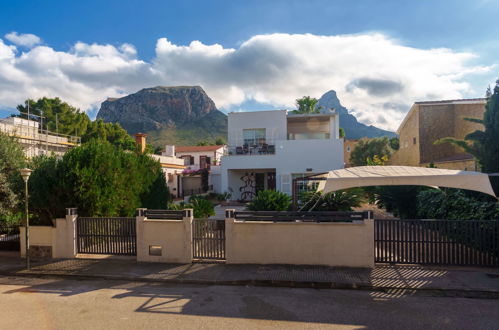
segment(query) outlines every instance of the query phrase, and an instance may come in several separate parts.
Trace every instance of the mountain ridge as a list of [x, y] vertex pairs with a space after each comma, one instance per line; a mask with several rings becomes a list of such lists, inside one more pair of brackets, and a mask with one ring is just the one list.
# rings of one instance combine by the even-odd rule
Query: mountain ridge
[[354, 115], [350, 114], [348, 109], [342, 105], [335, 90], [330, 90], [322, 95], [317, 105], [323, 107], [322, 112], [326, 112], [333, 108], [337, 111], [340, 117], [340, 125], [345, 131], [345, 137], [348, 139], [359, 139], [363, 137], [371, 138], [384, 136], [393, 137], [397, 135], [393, 132], [378, 128], [372, 125], [367, 125], [360, 123]]

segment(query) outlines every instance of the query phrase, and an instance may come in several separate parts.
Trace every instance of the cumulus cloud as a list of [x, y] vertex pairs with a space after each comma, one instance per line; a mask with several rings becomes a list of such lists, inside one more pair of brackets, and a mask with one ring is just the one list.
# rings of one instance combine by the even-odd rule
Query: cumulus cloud
[[5, 35], [5, 38], [16, 45], [27, 47], [32, 47], [37, 44], [41, 43], [41, 39], [37, 36], [33, 34], [20, 34], [14, 31]]
[[488, 72], [491, 67], [468, 64], [476, 55], [445, 49], [421, 49], [405, 46], [381, 34], [342, 35], [334, 36], [271, 34], [255, 36], [245, 41], [237, 48], [226, 48], [219, 44], [207, 45], [195, 40], [188, 45], [175, 45], [166, 38], [158, 39], [156, 46], [156, 55], [150, 63], [139, 59], [135, 47], [129, 44], [119, 46], [77, 43], [68, 51], [62, 52], [47, 46], [37, 46], [20, 55], [14, 46], [8, 46], [0, 38], [0, 106], [14, 106], [27, 97], [57, 96], [86, 110], [95, 108], [108, 97], [121, 96], [153, 85], [202, 85], [220, 109], [239, 109], [244, 101], [259, 102], [292, 109], [295, 99], [304, 95], [319, 97], [328, 90], [335, 89], [344, 106], [353, 110], [360, 120], [387, 129], [395, 130], [413, 102], [421, 100], [458, 98], [470, 91], [472, 87], [464, 81], [467, 75]]

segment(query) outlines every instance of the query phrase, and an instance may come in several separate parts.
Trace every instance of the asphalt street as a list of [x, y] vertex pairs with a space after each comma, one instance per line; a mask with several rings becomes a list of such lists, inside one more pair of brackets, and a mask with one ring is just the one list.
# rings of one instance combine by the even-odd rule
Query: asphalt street
[[171, 285], [134, 282], [20, 278], [16, 277], [0, 277], [0, 329], [199, 329], [323, 328], [354, 329], [499, 329], [499, 300], [414, 295], [410, 292], [396, 291], [386, 293], [350, 290], [272, 288], [266, 287]]

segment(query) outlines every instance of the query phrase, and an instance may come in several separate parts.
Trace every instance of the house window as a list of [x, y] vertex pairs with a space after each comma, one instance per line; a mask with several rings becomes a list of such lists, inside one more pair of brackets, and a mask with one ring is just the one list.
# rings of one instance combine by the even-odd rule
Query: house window
[[266, 130], [265, 128], [262, 128], [258, 129], [243, 129], [243, 134], [244, 144], [249, 146], [256, 145], [262, 145], [266, 143]]
[[350, 146], [347, 146], [346, 150], [347, 148], [347, 152], [350, 152], [351, 150]]
[[183, 159], [184, 159], [184, 165], [190, 166], [188, 165], [194, 165], [194, 157], [189, 155], [184, 155], [180, 157]]
[[415, 146], [416, 142], [416, 137], [413, 137], [413, 143]]

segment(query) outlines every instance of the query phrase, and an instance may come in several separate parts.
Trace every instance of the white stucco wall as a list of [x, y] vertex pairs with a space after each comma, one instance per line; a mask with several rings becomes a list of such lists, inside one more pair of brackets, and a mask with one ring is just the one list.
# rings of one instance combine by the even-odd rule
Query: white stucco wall
[[[232, 188], [233, 194], [232, 199], [239, 199], [238, 188], [240, 184], [240, 173], [231, 172], [230, 170], [262, 169], [275, 170], [276, 174], [276, 189], [287, 193], [291, 193], [291, 185], [283, 185], [282, 179], [286, 180], [288, 175], [304, 173], [320, 173], [343, 168], [344, 164], [343, 155], [343, 143], [341, 139], [331, 139], [327, 140], [286, 140], [276, 141], [276, 153], [273, 155], [238, 155], [224, 156], [222, 161], [221, 170], [221, 190], [228, 191]], [[311, 168], [311, 172], [306, 170]]]
[[[295, 118], [302, 118], [303, 122], [290, 121], [295, 131], [300, 132], [306, 132], [306, 128], [313, 124], [321, 127], [323, 131], [327, 131], [329, 126], [330, 139], [324, 139], [288, 140], [287, 134], [288, 116], [286, 110], [275, 110], [271, 111], [265, 111], [230, 113], [228, 117], [229, 143], [229, 148], [243, 145], [243, 129], [258, 128], [266, 128], [267, 143], [275, 145], [275, 155], [240, 155], [234, 154], [222, 157], [221, 168], [221, 190], [233, 192], [232, 199], [240, 199], [239, 192], [241, 171], [237, 172], [233, 170], [254, 170], [263, 169], [276, 172], [276, 189], [291, 194], [291, 175], [296, 174], [308, 173], [312, 174], [326, 172], [344, 167], [343, 140], [339, 138], [339, 115], [332, 115], [329, 121], [318, 124], [314, 119], [314, 115], [309, 116], [299, 115], [289, 115]], [[300, 130], [300, 125], [305, 128]]]
[[257, 129], [266, 128], [266, 137], [267, 143], [271, 144], [278, 140], [283, 140], [287, 139], [287, 123], [286, 110], [274, 110], [270, 111], [244, 112], [229, 113], [228, 118], [228, 142], [229, 146], [243, 145], [243, 129], [250, 129], [254, 128]]

